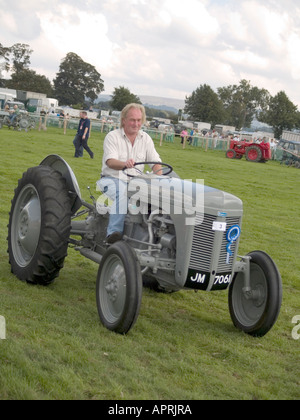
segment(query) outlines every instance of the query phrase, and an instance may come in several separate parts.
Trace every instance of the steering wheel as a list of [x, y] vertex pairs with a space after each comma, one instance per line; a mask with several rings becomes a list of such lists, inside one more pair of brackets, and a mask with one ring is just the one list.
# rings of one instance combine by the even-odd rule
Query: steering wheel
[[163, 172], [160, 175], [166, 176], [170, 174], [173, 170], [173, 167], [170, 165], [165, 163], [159, 162], [138, 162], [137, 164], [136, 162], [133, 168], [128, 168], [124, 167], [122, 171], [129, 177], [134, 178], [135, 176], [127, 173], [126, 171], [130, 169], [134, 169], [137, 171], [137, 175], [136, 176], [141, 175], [145, 175], [144, 173], [137, 168], [137, 166], [142, 165], [161, 165], [159, 166], [163, 167], [155, 172], [149, 173], [145, 173], [149, 175], [154, 175], [161, 171]]

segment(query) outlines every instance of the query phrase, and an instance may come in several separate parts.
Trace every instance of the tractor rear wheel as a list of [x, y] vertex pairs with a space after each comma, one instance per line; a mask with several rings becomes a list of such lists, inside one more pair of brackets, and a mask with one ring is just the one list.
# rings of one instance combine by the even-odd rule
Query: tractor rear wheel
[[248, 161], [257, 162], [261, 161], [262, 159], [262, 153], [261, 149], [257, 146], [253, 145], [246, 148], [246, 158]]
[[23, 117], [19, 120], [18, 124], [19, 122], [19, 127], [22, 131], [23, 128], [25, 131], [28, 131], [29, 127], [29, 120], [27, 118]]
[[69, 195], [64, 179], [60, 173], [47, 166], [38, 166], [27, 170], [19, 181], [12, 203], [8, 228], [8, 245], [9, 261], [11, 265], [11, 270], [20, 280], [35, 284], [48, 285], [57, 277], [66, 257], [71, 226], [71, 207]]
[[250, 281], [251, 293], [247, 294], [244, 290], [244, 274], [238, 273], [234, 278], [229, 289], [229, 310], [234, 326], [250, 335], [258, 337], [264, 336], [273, 326], [279, 314], [282, 298], [282, 283], [280, 274], [274, 262], [269, 255], [261, 251], [254, 251], [248, 254], [251, 258], [250, 265]]

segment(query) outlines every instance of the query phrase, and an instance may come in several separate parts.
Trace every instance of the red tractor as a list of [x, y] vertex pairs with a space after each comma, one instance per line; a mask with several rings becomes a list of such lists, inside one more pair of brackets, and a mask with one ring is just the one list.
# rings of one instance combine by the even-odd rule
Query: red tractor
[[230, 148], [226, 152], [226, 157], [230, 159], [241, 159], [244, 154], [248, 161], [257, 162], [265, 162], [271, 159], [271, 155], [270, 144], [267, 142], [262, 141], [261, 143], [254, 143], [245, 141], [241, 141], [232, 139], [230, 142]]

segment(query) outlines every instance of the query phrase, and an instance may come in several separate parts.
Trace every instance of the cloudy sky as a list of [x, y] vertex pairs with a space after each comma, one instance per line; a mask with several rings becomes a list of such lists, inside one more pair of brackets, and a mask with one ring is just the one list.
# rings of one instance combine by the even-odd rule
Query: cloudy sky
[[273, 95], [284, 89], [291, 101], [300, 106], [300, 0], [295, 0], [79, 0], [0, 0], [1, 17], [0, 32], [0, 41], [5, 47], [18, 43], [27, 43], [34, 51], [31, 57], [31, 68], [53, 80], [61, 62], [68, 52], [75, 52], [84, 60], [95, 66], [105, 83], [105, 94], [110, 94], [116, 86], [125, 86], [138, 95], [149, 95], [183, 99], [202, 84], [208, 84], [215, 90], [219, 87], [238, 83], [242, 79], [247, 79], [255, 86], [266, 88]]

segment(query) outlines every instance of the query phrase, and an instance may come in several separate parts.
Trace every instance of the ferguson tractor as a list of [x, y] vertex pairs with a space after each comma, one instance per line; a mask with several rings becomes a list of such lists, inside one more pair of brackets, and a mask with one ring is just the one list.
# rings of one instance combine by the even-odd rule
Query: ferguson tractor
[[265, 142], [257, 143], [253, 143], [245, 141], [242, 141], [231, 139], [229, 148], [226, 152], [226, 157], [230, 159], [241, 159], [244, 155], [248, 161], [257, 162], [265, 162], [271, 159], [271, 155], [270, 144]]
[[35, 128], [35, 123], [34, 119], [27, 114], [25, 113], [20, 113], [14, 121], [12, 123], [11, 121], [8, 113], [2, 113], [2, 115], [0, 115], [0, 128], [1, 130], [4, 125], [8, 127], [8, 128], [12, 128], [19, 131], [23, 130], [26, 132], [34, 128]]
[[272, 328], [280, 311], [282, 295], [281, 277], [274, 260], [263, 251], [254, 251], [240, 257], [238, 252], [243, 212], [242, 201], [231, 194], [193, 182], [180, 179], [169, 165], [163, 164], [163, 174], [158, 175], [151, 172], [142, 172], [138, 168], [149, 162], [137, 164], [135, 176], [128, 173], [128, 213], [125, 220], [125, 228], [122, 240], [110, 246], [105, 240], [110, 208], [102, 195], [97, 201], [91, 196], [91, 204], [82, 199], [75, 175], [67, 163], [58, 155], [49, 155], [39, 166], [28, 169], [19, 181], [12, 202], [8, 228], [8, 248], [11, 270], [21, 281], [48, 286], [57, 277], [64, 264], [68, 247], [72, 247], [81, 254], [99, 265], [96, 283], [96, 300], [100, 320], [107, 329], [125, 335], [136, 322], [141, 305], [143, 284], [161, 292], [175, 292], [183, 289], [207, 292], [229, 289], [229, 311], [234, 325], [239, 329], [253, 336], [263, 336]]

